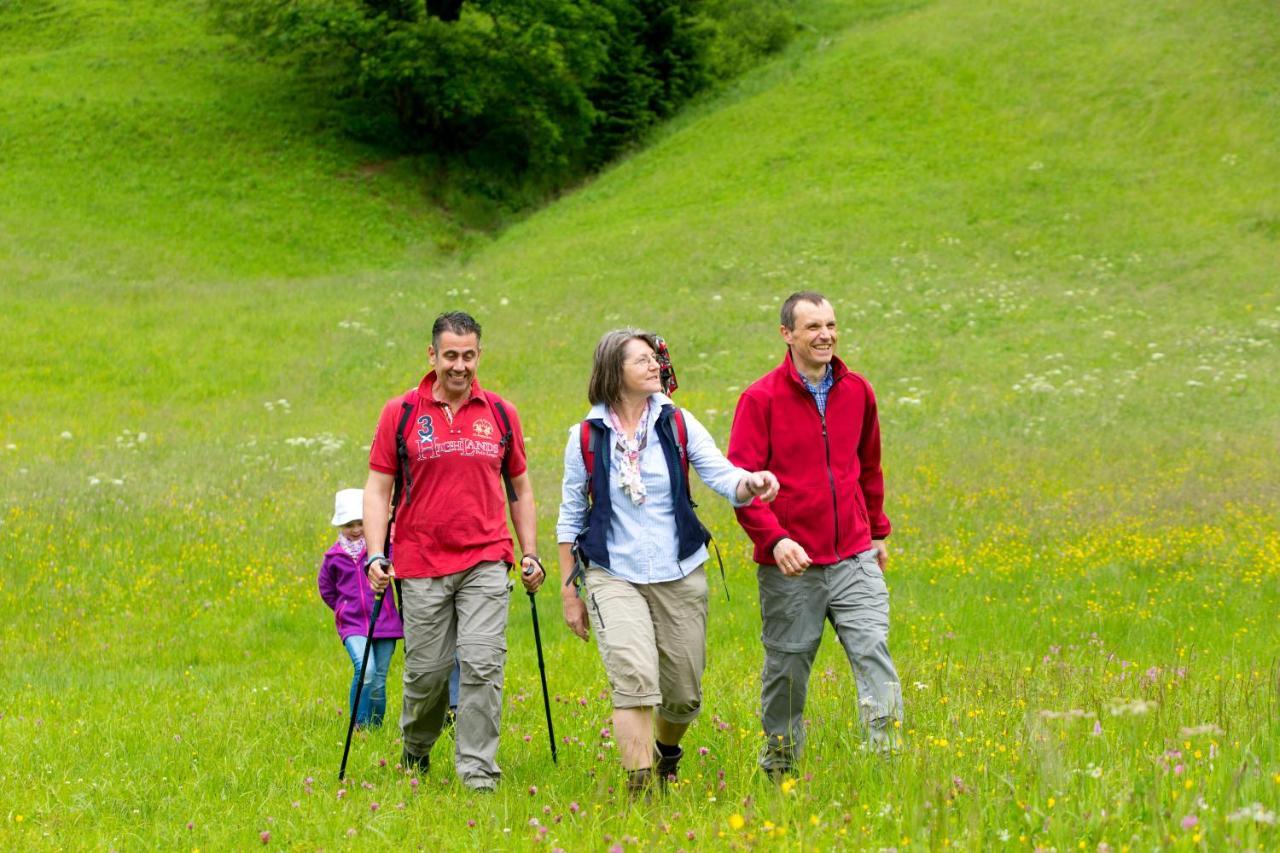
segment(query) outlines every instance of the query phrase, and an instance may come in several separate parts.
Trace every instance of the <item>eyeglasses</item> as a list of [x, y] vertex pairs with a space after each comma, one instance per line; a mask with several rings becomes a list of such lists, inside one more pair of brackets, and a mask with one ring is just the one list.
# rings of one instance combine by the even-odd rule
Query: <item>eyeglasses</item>
[[660, 366], [660, 362], [655, 355], [651, 354], [635, 358], [628, 362], [629, 365], [637, 367]]

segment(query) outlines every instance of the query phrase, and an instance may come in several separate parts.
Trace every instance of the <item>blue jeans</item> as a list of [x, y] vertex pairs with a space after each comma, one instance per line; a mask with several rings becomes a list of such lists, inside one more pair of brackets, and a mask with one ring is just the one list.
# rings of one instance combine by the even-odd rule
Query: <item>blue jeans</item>
[[[359, 701], [359, 707], [355, 709], [355, 723], [360, 726], [380, 726], [384, 718], [386, 706], [386, 684], [389, 667], [396, 643], [396, 639], [374, 639]], [[351, 659], [353, 670], [348, 702], [350, 708], [354, 703], [366, 641], [365, 636], [353, 635], [344, 640], [344, 645]]]

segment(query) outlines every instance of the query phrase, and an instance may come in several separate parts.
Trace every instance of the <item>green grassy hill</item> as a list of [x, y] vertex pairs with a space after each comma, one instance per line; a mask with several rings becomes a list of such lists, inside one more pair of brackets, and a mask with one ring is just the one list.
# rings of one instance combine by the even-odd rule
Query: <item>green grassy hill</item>
[[[811, 5], [813, 28], [782, 58], [680, 116], [644, 150], [495, 238], [471, 234], [431, 203], [428, 178], [327, 132], [324, 113], [203, 25], [199, 4], [80, 2], [0, 2], [0, 305], [8, 321], [0, 402], [0, 651], [0, 753], [25, 757], [0, 767], [0, 847], [223, 848], [270, 842], [303, 847], [416, 842], [478, 848], [536, 845], [535, 819], [567, 850], [638, 844], [926, 847], [1186, 845], [1275, 847], [1275, 826], [1238, 814], [1280, 791], [1274, 644], [1280, 428], [1280, 19], [1266, 2], [1128, 4], [999, 0]], [[663, 332], [679, 364], [680, 399], [725, 439], [738, 391], [782, 356], [775, 320], [780, 298], [800, 287], [825, 291], [837, 305], [844, 358], [873, 381], [880, 399], [895, 553], [893, 646], [908, 698], [907, 751], [889, 767], [859, 757], [850, 723], [853, 679], [829, 638], [814, 669], [811, 748], [799, 787], [782, 794], [753, 773], [759, 632], [747, 546], [726, 508], [704, 495], [701, 510], [726, 554], [733, 600], [714, 604], [706, 710], [689, 743], [709, 749], [655, 816], [612, 797], [616, 755], [597, 744], [608, 709], [597, 653], [560, 630], [554, 597], [539, 596], [562, 746], [558, 769], [546, 761], [526, 602], [513, 601], [502, 793], [479, 811], [444, 771], [418, 791], [377, 761], [399, 755], [391, 729], [358, 741], [350, 795], [335, 796], [347, 665], [313, 589], [333, 489], [363, 482], [364, 449], [382, 400], [417, 380], [432, 318], [446, 308], [473, 309], [486, 328], [484, 378], [518, 405], [528, 429], [544, 554], [551, 546], [565, 430], [582, 415], [591, 347], [604, 329], [631, 323]]]

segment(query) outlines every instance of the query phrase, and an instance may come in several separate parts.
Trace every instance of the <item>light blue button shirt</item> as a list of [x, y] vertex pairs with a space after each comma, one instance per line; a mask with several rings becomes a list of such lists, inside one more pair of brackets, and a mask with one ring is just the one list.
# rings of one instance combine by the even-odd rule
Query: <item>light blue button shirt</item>
[[[639, 463], [646, 490], [645, 502], [637, 507], [621, 488], [620, 464], [621, 454], [617, 447], [620, 436], [602, 404], [592, 408], [586, 419], [602, 419], [609, 429], [608, 465], [612, 517], [606, 539], [611, 574], [634, 583], [657, 583], [681, 579], [709, 558], [705, 545], [685, 560], [678, 560], [677, 532], [669, 473], [655, 425], [663, 405], [672, 403], [664, 394], [653, 394], [645, 427], [648, 438]], [[708, 487], [738, 507], [750, 501], [736, 502], [736, 488], [748, 472], [729, 463], [705, 427], [685, 409], [684, 416], [688, 438], [687, 449], [691, 467]], [[565, 452], [561, 505], [557, 525], [557, 542], [572, 544], [588, 522], [587, 471], [582, 457], [581, 426], [576, 423], [570, 430]]]

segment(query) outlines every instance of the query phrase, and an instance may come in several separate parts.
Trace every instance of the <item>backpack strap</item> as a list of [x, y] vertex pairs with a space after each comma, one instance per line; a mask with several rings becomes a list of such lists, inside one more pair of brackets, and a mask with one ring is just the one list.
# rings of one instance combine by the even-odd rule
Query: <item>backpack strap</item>
[[580, 424], [580, 445], [582, 458], [586, 472], [586, 489], [589, 500], [591, 495], [591, 482], [594, 471], [595, 451], [596, 436], [589, 421], [583, 420]]
[[518, 500], [509, 471], [509, 461], [510, 451], [514, 438], [510, 419], [503, 403], [486, 390], [484, 394], [486, 399], [502, 426], [500, 445], [502, 449], [502, 456], [501, 471], [506, 490], [508, 501], [512, 503]]
[[394, 521], [398, 508], [403, 504], [407, 505], [411, 497], [412, 487], [406, 430], [418, 401], [418, 392], [414, 389], [407, 392], [401, 405], [401, 417], [396, 430], [396, 445], [397, 467], [390, 514], [388, 521], [388, 541], [390, 537], [390, 525]]
[[673, 415], [678, 443], [679, 452], [682, 464], [686, 493], [692, 505], [697, 506], [693, 503], [690, 489], [689, 476], [688, 433], [682, 409], [676, 405]]

